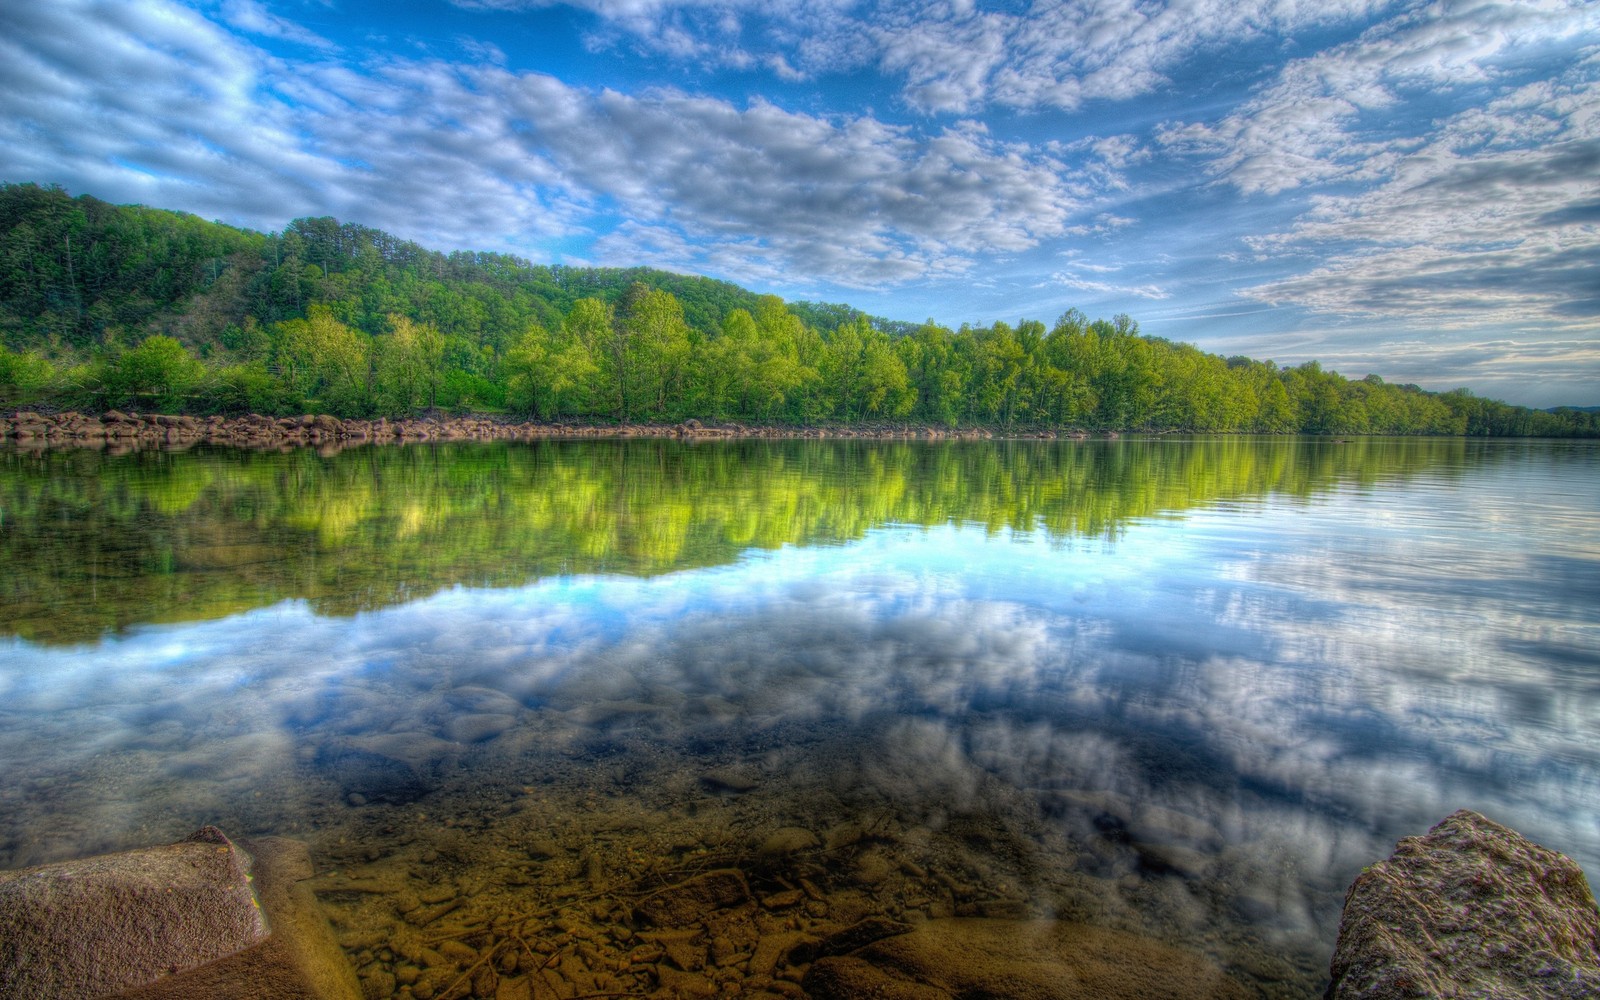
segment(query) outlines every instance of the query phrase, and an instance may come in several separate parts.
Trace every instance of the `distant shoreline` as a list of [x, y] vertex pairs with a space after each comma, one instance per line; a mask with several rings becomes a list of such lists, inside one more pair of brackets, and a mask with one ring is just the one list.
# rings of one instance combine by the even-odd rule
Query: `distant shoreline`
[[819, 439], [842, 440], [1061, 440], [1114, 439], [1121, 435], [1113, 431], [1094, 434], [1081, 430], [1002, 430], [994, 428], [951, 428], [912, 424], [867, 423], [848, 425], [750, 425], [734, 422], [703, 422], [695, 418], [678, 423], [570, 424], [519, 420], [489, 415], [432, 416], [400, 419], [341, 419], [327, 414], [276, 417], [253, 414], [232, 417], [126, 413], [114, 410], [96, 416], [67, 411], [52, 415], [23, 410], [0, 418], [0, 440], [38, 448], [75, 447], [131, 449], [190, 446], [204, 444], [263, 449], [294, 447], [345, 447], [365, 444], [582, 439], [777, 440]]

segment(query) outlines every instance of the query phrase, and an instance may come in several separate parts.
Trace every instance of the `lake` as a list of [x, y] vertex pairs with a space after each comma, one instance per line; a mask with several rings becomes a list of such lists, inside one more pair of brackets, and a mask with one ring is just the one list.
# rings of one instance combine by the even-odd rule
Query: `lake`
[[1600, 445], [1593, 442], [1158, 438], [1084, 442], [618, 441], [371, 447], [335, 453], [0, 451], [0, 869], [174, 840], [210, 823], [237, 837], [280, 833], [307, 841], [320, 868], [313, 885], [373, 995], [483, 997], [527, 981], [530, 996], [651, 993], [797, 996], [804, 965], [844, 927], [1061, 920], [1204, 956], [1256, 997], [1315, 998], [1324, 986], [1345, 886], [1363, 868], [1461, 806], [1476, 809], [1600, 873]]

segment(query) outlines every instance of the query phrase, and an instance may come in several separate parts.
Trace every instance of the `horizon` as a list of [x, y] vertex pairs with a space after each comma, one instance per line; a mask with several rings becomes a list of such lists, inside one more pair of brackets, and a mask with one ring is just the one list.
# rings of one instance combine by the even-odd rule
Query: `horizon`
[[1076, 2], [1025, 11], [1016, 3], [831, 2], [819, 5], [755, 5], [746, 0], [473, 0], [434, 3], [72, 0], [0, 13], [9, 80], [0, 95], [0, 175], [275, 233], [299, 216], [335, 216], [440, 250], [508, 251], [537, 263], [652, 268], [713, 277], [793, 301], [842, 302], [882, 318], [951, 326], [1128, 312], [1148, 335], [1291, 366], [1313, 359], [1342, 375], [1474, 394], [1532, 408], [1600, 406], [1600, 115], [1600, 8], [1575, 2], [1438, 4], [1345, 0], [1308, 9], [1292, 3], [1162, 5]]

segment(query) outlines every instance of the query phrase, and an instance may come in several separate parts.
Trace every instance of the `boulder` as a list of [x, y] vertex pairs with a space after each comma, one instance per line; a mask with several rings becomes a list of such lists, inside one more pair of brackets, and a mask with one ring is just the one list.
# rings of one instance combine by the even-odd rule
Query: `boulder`
[[179, 969], [211, 962], [265, 941], [269, 931], [249, 882], [250, 859], [211, 827], [185, 841], [170, 845], [9, 872], [0, 873], [0, 998], [102, 997], [149, 983]]
[[272, 837], [250, 842], [248, 853], [209, 826], [177, 844], [0, 873], [0, 1000], [116, 997], [120, 1000], [229, 1000], [268, 996], [299, 1000], [358, 1000], [361, 990], [309, 889], [299, 883], [312, 874], [308, 852], [300, 843]]
[[1332, 965], [1327, 1000], [1393, 1000], [1422, 997], [1567, 1000], [1600, 996], [1600, 913], [1581, 869], [1566, 856], [1542, 847], [1475, 812], [1462, 809], [1435, 826], [1424, 836], [1401, 839], [1391, 857], [1365, 870], [1348, 890]]

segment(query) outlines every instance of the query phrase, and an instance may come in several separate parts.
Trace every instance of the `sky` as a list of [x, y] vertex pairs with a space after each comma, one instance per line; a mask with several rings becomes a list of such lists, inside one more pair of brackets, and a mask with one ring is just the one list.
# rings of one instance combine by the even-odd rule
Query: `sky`
[[1529, 406], [1600, 405], [1600, 5], [1589, 0], [1390, 2], [1375, 0], [732, 0], [3, 0], [0, 4], [0, 181], [52, 183], [118, 203], [142, 203], [272, 232], [298, 217], [333, 215], [442, 249], [506, 250], [540, 263], [654, 267], [720, 278], [787, 298], [846, 303], [887, 318], [952, 325], [1129, 313], [1147, 334], [1290, 365], [1314, 359], [1346, 375], [1473, 392]]

